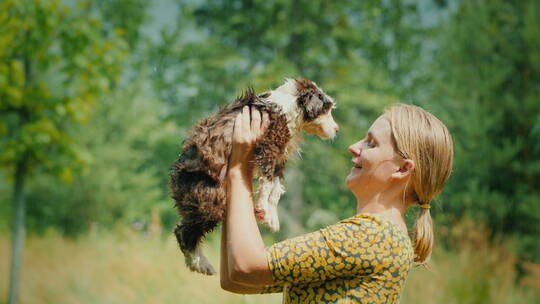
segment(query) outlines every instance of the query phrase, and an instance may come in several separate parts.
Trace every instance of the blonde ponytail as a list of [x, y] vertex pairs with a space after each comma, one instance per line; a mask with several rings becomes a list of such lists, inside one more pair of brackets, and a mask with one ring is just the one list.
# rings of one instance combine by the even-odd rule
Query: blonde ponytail
[[414, 261], [423, 264], [427, 264], [430, 258], [432, 252], [434, 239], [433, 230], [433, 225], [429, 209], [427, 208], [421, 208], [418, 216], [415, 222], [413, 230], [415, 243], [414, 245], [415, 259]]
[[396, 150], [403, 158], [412, 160], [415, 165], [411, 178], [411, 189], [405, 189], [412, 193], [421, 208], [413, 228], [415, 261], [426, 266], [430, 258], [433, 248], [434, 238], [433, 225], [430, 210], [430, 203], [435, 196], [439, 194], [446, 183], [451, 173], [453, 158], [453, 144], [451, 136], [445, 125], [432, 114], [417, 106], [402, 104], [395, 104], [388, 107], [385, 112], [389, 115], [393, 138], [396, 145]]

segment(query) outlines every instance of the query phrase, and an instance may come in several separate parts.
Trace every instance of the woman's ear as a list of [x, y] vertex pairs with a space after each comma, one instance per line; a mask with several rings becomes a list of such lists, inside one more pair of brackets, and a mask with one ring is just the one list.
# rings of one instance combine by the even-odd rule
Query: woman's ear
[[411, 175], [414, 169], [414, 162], [410, 159], [405, 159], [397, 169], [392, 175], [392, 178], [399, 179], [407, 178], [407, 177]]

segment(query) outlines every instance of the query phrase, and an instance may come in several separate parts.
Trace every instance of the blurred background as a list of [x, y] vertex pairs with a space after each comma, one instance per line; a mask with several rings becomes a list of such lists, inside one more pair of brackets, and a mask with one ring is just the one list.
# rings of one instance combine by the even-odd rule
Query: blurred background
[[[178, 219], [166, 186], [169, 168], [177, 158], [186, 132], [197, 120], [212, 113], [252, 85], [259, 93], [282, 84], [284, 78], [302, 76], [315, 81], [338, 102], [335, 117], [342, 130], [333, 142], [306, 135], [301, 157], [289, 162], [286, 175], [286, 193], [279, 206], [282, 230], [274, 235], [262, 227], [266, 244], [323, 227], [354, 214], [356, 201], [343, 182], [351, 167], [347, 146], [361, 138], [387, 105], [396, 102], [418, 104], [436, 115], [449, 127], [455, 142], [455, 163], [452, 177], [441, 195], [432, 204], [436, 241], [431, 270], [412, 268], [401, 303], [540, 303], [540, 1], [476, 0], [391, 0], [341, 1], [305, 0], [155, 0], [34, 1], [1, 0], [0, 7], [0, 303], [16, 303], [15, 290], [21, 303], [281, 303], [281, 295], [239, 296], [220, 290], [218, 277], [207, 277], [187, 271], [171, 231]], [[219, 259], [219, 230], [209, 235], [204, 248], [216, 267]], [[418, 208], [413, 207], [406, 216], [411, 232]]]

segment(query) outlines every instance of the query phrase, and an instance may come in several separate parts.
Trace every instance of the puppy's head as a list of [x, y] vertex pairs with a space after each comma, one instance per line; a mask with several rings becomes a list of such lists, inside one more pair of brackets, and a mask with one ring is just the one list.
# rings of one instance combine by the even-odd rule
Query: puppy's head
[[303, 117], [303, 130], [308, 133], [315, 134], [324, 139], [334, 138], [339, 129], [339, 127], [334, 120], [332, 116], [332, 111], [335, 107], [335, 103], [332, 98], [324, 93], [315, 83], [310, 80], [302, 78], [294, 78], [295, 83], [298, 108], [302, 111]]

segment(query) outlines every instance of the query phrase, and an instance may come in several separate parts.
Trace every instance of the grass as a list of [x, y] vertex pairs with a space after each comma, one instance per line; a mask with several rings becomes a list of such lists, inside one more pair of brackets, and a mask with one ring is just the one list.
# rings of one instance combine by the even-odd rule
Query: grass
[[[162, 239], [152, 234], [145, 235], [127, 230], [104, 233], [91, 233], [76, 240], [68, 239], [52, 232], [43, 237], [30, 237], [25, 244], [21, 291], [21, 303], [166, 303], [198, 304], [211, 303], [281, 303], [281, 294], [249, 296], [235, 295], [220, 289], [218, 276], [208, 277], [192, 273], [187, 270], [173, 238]], [[485, 238], [485, 230], [475, 229], [463, 225], [453, 230], [450, 236], [459, 249], [449, 252], [438, 249], [434, 254], [431, 271], [418, 267], [412, 270], [407, 280], [401, 303], [417, 303], [421, 304], [440, 303], [448, 304], [489, 303], [539, 303], [540, 285], [540, 266], [532, 263], [525, 264], [530, 273], [520, 280], [516, 280], [515, 266], [517, 259], [503, 243], [490, 243]], [[7, 298], [10, 246], [7, 236], [0, 238], [0, 289], [0, 303]], [[218, 266], [218, 234], [214, 233], [205, 248], [214, 266]]]
[[429, 304], [433, 303], [456, 304], [501, 304], [540, 303], [540, 265], [529, 263], [524, 264], [528, 274], [519, 280], [516, 268], [519, 259], [509, 248], [511, 242], [498, 240], [490, 242], [486, 239], [487, 229], [483, 226], [471, 221], [464, 221], [447, 233], [440, 236], [448, 238], [455, 248], [451, 251], [445, 251], [436, 246], [432, 259], [432, 271], [420, 267], [414, 268], [410, 273], [402, 299], [402, 303], [414, 303]]
[[[30, 237], [25, 244], [20, 303], [105, 303], [109, 304], [122, 303], [177, 303], [188, 304], [211, 303], [280, 303], [281, 295], [246, 296], [233, 294], [220, 289], [219, 278], [215, 276], [209, 277], [192, 273], [184, 267], [183, 259], [177, 247], [176, 241], [171, 238], [164, 240], [158, 237], [150, 237], [128, 231], [124, 231], [103, 235], [88, 235], [76, 240], [67, 239], [53, 233], [41, 238]], [[0, 301], [7, 299], [7, 290], [9, 246], [7, 238], [0, 240], [0, 255], [7, 258], [0, 259]], [[218, 265], [218, 248], [213, 241], [206, 249], [214, 266]]]

